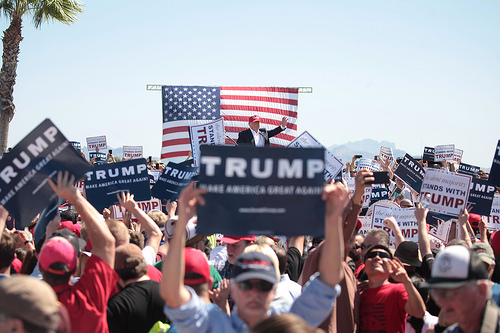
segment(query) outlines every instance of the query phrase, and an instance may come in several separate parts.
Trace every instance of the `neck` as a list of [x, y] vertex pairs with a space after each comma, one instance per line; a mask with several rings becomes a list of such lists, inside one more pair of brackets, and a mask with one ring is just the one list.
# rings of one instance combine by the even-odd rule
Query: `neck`
[[120, 285], [122, 288], [132, 283], [143, 281], [150, 280], [149, 276], [146, 274], [140, 277], [135, 279], [131, 279], [126, 281], [124, 281], [120, 279], [119, 281]]
[[4, 268], [0, 268], [0, 274], [2, 274], [9, 275], [10, 277], [11, 265], [8, 266]]
[[387, 276], [371, 276], [373, 277], [369, 277], [369, 288], [375, 288], [389, 283], [388, 278]]
[[243, 316], [238, 313], [238, 314], [243, 321], [247, 324], [249, 328], [251, 328], [264, 319], [268, 317], [266, 316]]

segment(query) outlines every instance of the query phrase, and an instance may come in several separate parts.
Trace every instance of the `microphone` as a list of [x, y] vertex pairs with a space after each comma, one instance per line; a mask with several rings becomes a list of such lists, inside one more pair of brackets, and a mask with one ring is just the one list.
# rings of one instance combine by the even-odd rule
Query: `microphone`
[[233, 139], [228, 135], [227, 134], [225, 130], [224, 133], [225, 137], [232, 141], [236, 147], [237, 146], [238, 146], [237, 142], [233, 141], [235, 140]]

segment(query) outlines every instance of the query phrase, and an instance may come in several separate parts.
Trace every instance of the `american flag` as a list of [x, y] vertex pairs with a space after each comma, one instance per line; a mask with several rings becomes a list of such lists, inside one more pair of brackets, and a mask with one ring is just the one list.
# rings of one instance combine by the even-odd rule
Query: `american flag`
[[[223, 117], [226, 134], [236, 143], [239, 132], [248, 129], [248, 120], [250, 116], [258, 114], [261, 118], [261, 126], [270, 130], [280, 125], [283, 115], [288, 117], [287, 129], [271, 139], [271, 146], [285, 146], [297, 136], [297, 128], [296, 124], [298, 103], [298, 88], [262, 87], [221, 87], [199, 86], [162, 86], [163, 110], [163, 130], [161, 159], [165, 159], [189, 156], [191, 149], [188, 127], [209, 122]], [[230, 140], [226, 139], [226, 144], [235, 144]]]

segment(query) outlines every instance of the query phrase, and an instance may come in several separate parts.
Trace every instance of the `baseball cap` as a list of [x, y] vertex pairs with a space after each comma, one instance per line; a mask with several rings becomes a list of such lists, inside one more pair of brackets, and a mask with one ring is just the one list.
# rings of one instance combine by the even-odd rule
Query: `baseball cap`
[[469, 216], [468, 221], [471, 226], [478, 229], [479, 223], [481, 220], [481, 216], [477, 214], [471, 213], [469, 213]]
[[419, 258], [418, 251], [418, 245], [411, 241], [402, 241], [399, 245], [394, 254], [395, 257], [399, 258], [404, 265], [416, 267], [421, 267], [422, 263]]
[[262, 121], [261, 120], [259, 116], [258, 115], [254, 115], [250, 117], [249, 118], [249, 123], [258, 122]]
[[5, 278], [0, 281], [0, 310], [10, 316], [19, 318], [26, 322], [38, 327], [50, 330], [54, 330], [58, 327], [59, 321], [59, 309], [57, 303], [57, 298], [54, 290], [45, 281], [24, 275], [16, 275], [9, 278]]
[[495, 259], [492, 247], [490, 245], [480, 242], [482, 243], [475, 243], [471, 246], [471, 250], [476, 252], [481, 260], [488, 264], [488, 265], [492, 265], [495, 263]]
[[464, 246], [458, 245], [453, 245], [447, 247], [438, 254], [434, 261], [431, 273], [431, 278], [427, 280], [426, 284], [432, 288], [456, 288], [461, 286], [470, 281], [484, 279], [488, 279], [488, 271], [476, 252], [470, 250]]
[[255, 235], [251, 236], [223, 236], [221, 239], [220, 238], [221, 242], [228, 244], [234, 244], [240, 241], [251, 241], [251, 242], [255, 241], [256, 237]]
[[68, 240], [60, 236], [56, 236], [46, 241], [42, 248], [38, 258], [41, 268], [50, 273], [58, 275], [62, 275], [76, 271], [77, 259], [77, 255], [74, 247]]
[[500, 233], [499, 231], [495, 231], [491, 236], [490, 241], [491, 246], [495, 253], [500, 254]]
[[191, 285], [196, 285], [210, 281], [210, 271], [209, 267], [208, 262], [205, 256], [202, 252], [198, 250], [193, 248], [188, 247], [184, 249], [185, 263], [185, 275], [184, 280], [184, 284]]
[[238, 257], [233, 267], [232, 278], [235, 282], [240, 282], [252, 279], [259, 279], [275, 284], [277, 283], [277, 277], [275, 268], [271, 259], [265, 254], [258, 252], [247, 252]]
[[[189, 240], [196, 236], [197, 236], [197, 230], [196, 232], [197, 224], [197, 218], [198, 217], [194, 216], [188, 222], [186, 226], [186, 240]], [[165, 232], [167, 236], [169, 239], [173, 236], [175, 225], [176, 224], [178, 220], [178, 216], [171, 216], [173, 217], [169, 218], [165, 224]]]

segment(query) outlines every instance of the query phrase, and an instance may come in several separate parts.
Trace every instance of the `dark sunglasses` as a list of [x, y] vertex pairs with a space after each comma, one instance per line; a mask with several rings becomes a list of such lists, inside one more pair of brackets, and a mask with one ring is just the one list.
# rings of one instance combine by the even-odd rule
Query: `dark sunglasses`
[[239, 288], [246, 291], [251, 290], [255, 287], [256, 287], [258, 291], [267, 292], [268, 292], [275, 286], [271, 283], [266, 281], [259, 281], [255, 282], [247, 281], [243, 281], [238, 283]]
[[376, 251], [372, 251], [365, 255], [366, 258], [376, 258], [374, 257], [378, 256], [382, 259], [387, 258], [385, 259], [390, 259], [390, 255], [386, 252]]

